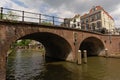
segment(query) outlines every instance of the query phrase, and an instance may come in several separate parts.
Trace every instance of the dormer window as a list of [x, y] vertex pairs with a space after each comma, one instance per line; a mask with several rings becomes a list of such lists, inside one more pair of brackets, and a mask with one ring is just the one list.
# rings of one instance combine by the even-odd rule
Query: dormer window
[[74, 19], [74, 22], [76, 22], [76, 19]]
[[86, 23], [88, 23], [88, 19], [86, 19]]
[[95, 9], [97, 8], [93, 8], [93, 11], [97, 10]]
[[93, 5], [92, 11], [95, 11], [96, 9], [95, 5], [94, 7]]

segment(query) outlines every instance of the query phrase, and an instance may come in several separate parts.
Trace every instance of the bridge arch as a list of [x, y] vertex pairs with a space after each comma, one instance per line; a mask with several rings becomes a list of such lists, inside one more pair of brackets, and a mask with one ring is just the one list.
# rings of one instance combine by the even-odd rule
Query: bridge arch
[[33, 33], [25, 35], [17, 39], [17, 40], [22, 39], [29, 39], [38, 41], [44, 45], [46, 52], [46, 54], [45, 55], [49, 57], [60, 59], [65, 60], [67, 60], [68, 55], [71, 53], [72, 49], [68, 41], [62, 37], [56, 34], [47, 32], [35, 32], [37, 33]]
[[98, 56], [103, 55], [103, 52], [105, 48], [104, 43], [99, 39], [95, 37], [89, 37], [85, 39], [81, 42], [79, 49], [83, 52], [83, 50], [87, 50], [88, 56]]

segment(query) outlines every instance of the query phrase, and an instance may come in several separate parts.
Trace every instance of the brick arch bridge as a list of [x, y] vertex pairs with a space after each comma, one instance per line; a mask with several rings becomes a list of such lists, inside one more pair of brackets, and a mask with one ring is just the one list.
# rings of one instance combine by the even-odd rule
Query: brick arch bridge
[[17, 22], [5, 21], [1, 20], [0, 23], [0, 78], [1, 80], [5, 80], [6, 74], [6, 64], [7, 52], [9, 49], [11, 44], [15, 42], [16, 40], [21, 39], [31, 39], [39, 41], [45, 46], [47, 52], [46, 55], [51, 57], [63, 59], [72, 62], [76, 62], [77, 60], [77, 54], [79, 49], [84, 50], [84, 49], [88, 50], [88, 54], [91, 55], [104, 55], [104, 49], [107, 48], [109, 54], [115, 53], [119, 53], [120, 51], [120, 36], [110, 35], [105, 35], [97, 33], [91, 32], [75, 29], [68, 28], [57, 26], [52, 26], [37, 24], [33, 23]]
[[[30, 39], [35, 40], [40, 42], [44, 45], [46, 52], [46, 54], [45, 55], [49, 57], [56, 58], [64, 60], [67, 60], [68, 56], [72, 51], [71, 45], [69, 43], [65, 38], [60, 35], [58, 34], [60, 33], [53, 33], [55, 32], [51, 33], [53, 32], [41, 31], [37, 31], [33, 32], [29, 32], [32, 34], [27, 34], [27, 36], [25, 32], [24, 35], [26, 35], [19, 38], [20, 39]], [[22, 34], [24, 33], [19, 33]]]

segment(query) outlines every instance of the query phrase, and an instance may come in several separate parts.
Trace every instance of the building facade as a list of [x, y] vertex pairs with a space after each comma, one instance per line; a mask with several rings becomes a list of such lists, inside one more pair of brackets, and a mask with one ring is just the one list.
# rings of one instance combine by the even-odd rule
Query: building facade
[[115, 28], [114, 19], [100, 6], [95, 6], [91, 9], [90, 10], [88, 14], [83, 14], [85, 15], [81, 16], [81, 29], [89, 30], [93, 30], [94, 32], [94, 30], [98, 31], [102, 29], [105, 29], [109, 31], [107, 32], [113, 32]]
[[72, 18], [65, 18], [64, 21], [64, 26], [67, 27], [74, 28], [81, 29], [81, 21], [80, 17], [82, 17], [78, 14], [76, 15]]

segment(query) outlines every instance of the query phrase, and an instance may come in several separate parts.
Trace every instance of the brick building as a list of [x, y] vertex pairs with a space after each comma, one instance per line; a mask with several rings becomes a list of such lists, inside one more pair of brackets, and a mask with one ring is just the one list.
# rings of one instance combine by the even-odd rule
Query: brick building
[[95, 6], [91, 9], [90, 10], [88, 14], [83, 14], [85, 15], [81, 16], [81, 28], [87, 30], [100, 30], [104, 28], [105, 29], [109, 31], [109, 32], [113, 32], [115, 28], [114, 19], [100, 6]]

